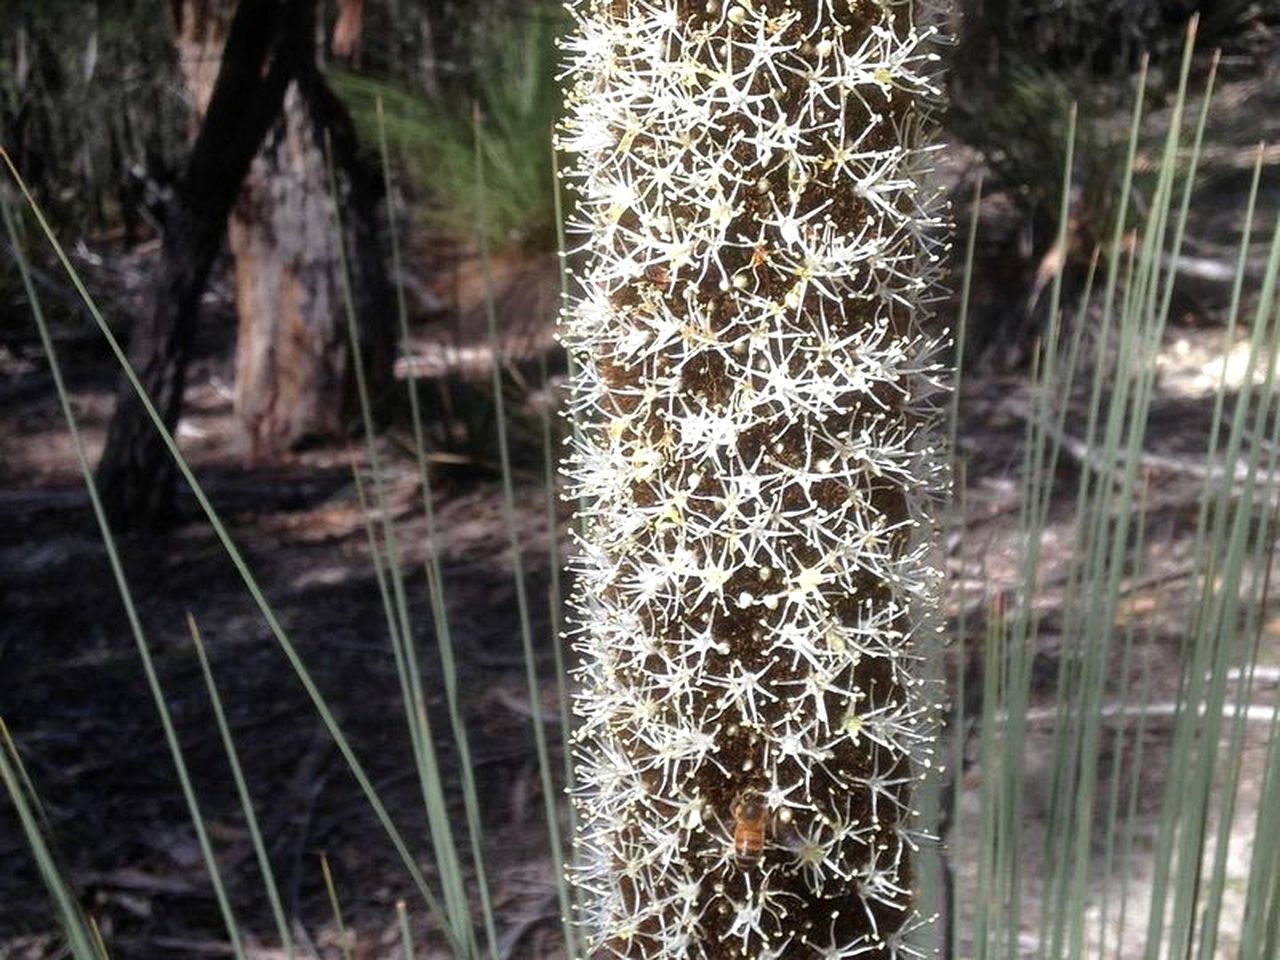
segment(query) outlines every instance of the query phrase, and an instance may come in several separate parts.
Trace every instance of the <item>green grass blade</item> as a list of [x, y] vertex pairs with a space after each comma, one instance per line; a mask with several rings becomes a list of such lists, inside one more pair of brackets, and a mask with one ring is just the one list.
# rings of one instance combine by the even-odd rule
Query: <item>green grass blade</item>
[[288, 960], [292, 960], [295, 950], [280, 896], [274, 872], [268, 856], [258, 820], [231, 732], [201, 634], [194, 616], [188, 611], [187, 623], [213, 709], [219, 733], [232, 773], [237, 794], [249, 833], [279, 937]]
[[[952, 699], [953, 707], [950, 722], [952, 729], [951, 783], [951, 803], [948, 845], [949, 875], [947, 906], [948, 927], [945, 956], [956, 957], [962, 933], [962, 913], [957, 893], [958, 881], [956, 876], [961, 840], [965, 836], [963, 812], [963, 781], [968, 719], [966, 711], [967, 677], [969, 663], [967, 618], [968, 586], [962, 559], [956, 630], [957, 644], [954, 657], [955, 685]], [[953, 512], [955, 528], [958, 534], [965, 529], [967, 521], [967, 468], [964, 461], [957, 461], [954, 466], [953, 487], [954, 491]]]
[[954, 459], [956, 455], [960, 397], [963, 383], [964, 366], [963, 368], [964, 349], [967, 338], [977, 236], [980, 219], [983, 179], [980, 174], [974, 186], [969, 223], [962, 266], [961, 290], [954, 343], [955, 356], [951, 384], [951, 394], [946, 415], [948, 450]]
[[352, 936], [345, 923], [340, 901], [328, 860], [326, 855], [322, 853], [320, 857], [320, 863], [322, 875], [331, 912], [338, 934], [344, 960], [354, 960], [354, 948]]
[[[1019, 522], [1026, 556], [1020, 601], [1014, 609], [1009, 647], [1011, 680], [1009, 690], [1012, 696], [1006, 706], [1009, 718], [1025, 717], [1031, 691], [1033, 656], [1028, 652], [1039, 630], [1035, 598], [1039, 592], [1045, 512], [1053, 479], [1045, 466], [1048, 455], [1048, 425], [1055, 400], [1059, 342], [1062, 262], [1054, 277], [1043, 350], [1038, 350], [1031, 377], [1034, 401], [1025, 426], [1025, 452]], [[1004, 890], [1009, 907], [1005, 939], [1008, 959], [1020, 958], [1022, 863], [1020, 854], [1024, 804], [1021, 786], [1026, 738], [1026, 725], [1013, 720], [1007, 726], [1008, 756], [1017, 760], [1002, 767], [1002, 790], [1005, 795], [1004, 849], [1009, 852], [1001, 863], [1000, 889]], [[1065, 262], [1079, 113], [1075, 103], [1070, 107], [1063, 167], [1058, 232], [1055, 244]]]
[[47, 843], [40, 824], [40, 818], [17, 771], [18, 753], [6, 727], [0, 722], [0, 777], [15, 807], [24, 835], [36, 861], [39, 873], [54, 902], [61, 927], [74, 960], [98, 960], [98, 954], [93, 945], [93, 938], [74, 895], [59, 871], [52, 851]]
[[[13, 745], [11, 758], [18, 782], [25, 791], [25, 795], [35, 814], [42, 830], [49, 834], [52, 834], [52, 826], [37, 792], [35, 786], [15, 745]], [[12, 736], [5, 723], [4, 719], [0, 716], [0, 739], [13, 744]]]
[[394, 610], [388, 609], [388, 624], [393, 644], [397, 646], [396, 667], [401, 673], [402, 689], [409, 691], [405, 704], [407, 721], [417, 731], [413, 741], [430, 837], [444, 894], [446, 917], [452, 930], [452, 940], [465, 945], [465, 955], [472, 958], [477, 953], [465, 885], [452, 831], [452, 822], [428, 714], [420, 671], [412, 640], [413, 634], [396, 531], [385, 492], [384, 473], [376, 439], [372, 407], [365, 370], [335, 170], [330, 145], [326, 141], [326, 160], [331, 202], [333, 206], [342, 293], [367, 454], [374, 481], [375, 498], [382, 525], [382, 544], [386, 553]]
[[135, 392], [222, 546], [245, 585], [270, 631], [316, 709], [321, 719], [427, 906], [444, 926], [444, 912], [348, 740], [342, 731], [300, 655], [270, 606], [244, 558], [190, 467], [129, 363], [125, 351], [74, 267], [48, 221], [7, 153], [0, 146], [0, 156], [21, 192], [63, 269], [102, 335], [131, 387]]
[[109, 960], [109, 955], [102, 935], [97, 923], [91, 915], [88, 919], [90, 933], [92, 938], [95, 954], [98, 960]]
[[65, 419], [107, 555], [109, 564], [144, 671], [147, 684], [162, 725], [164, 736], [179, 779], [181, 789], [224, 924], [237, 960], [245, 960], [243, 940], [225, 889], [168, 705], [145, 636], [117, 548], [114, 535], [107, 520], [70, 401], [55, 348], [8, 205], [0, 197], [0, 210], [17, 260], [33, 315], [50, 368], [62, 413]]
[[1237, 960], [1273, 960], [1280, 943], [1280, 862], [1280, 817], [1275, 816], [1275, 811], [1280, 808], [1280, 701], [1273, 710], [1261, 792], [1259, 802], [1239, 950]]
[[[1251, 184], [1242, 229], [1241, 240], [1232, 287], [1231, 297], [1224, 325], [1224, 338], [1219, 379], [1220, 388], [1215, 391], [1208, 449], [1208, 458], [1211, 463], [1218, 453], [1225, 401], [1225, 386], [1227, 379], [1231, 342], [1239, 317], [1254, 225], [1264, 159], [1264, 146], [1260, 143], [1257, 148]], [[1201, 492], [1196, 531], [1196, 541], [1201, 543], [1206, 535], [1212, 491], [1212, 482], [1207, 475]]]
[[[549, 591], [551, 614], [551, 645], [553, 650], [561, 728], [565, 783], [567, 789], [575, 781], [573, 755], [570, 743], [571, 733], [570, 697], [566, 683], [568, 675], [563, 647], [563, 623], [562, 612], [564, 600], [561, 576], [562, 560], [559, 545], [558, 455], [554, 446], [550, 397], [540, 411], [543, 443], [545, 503], [548, 527], [550, 580]], [[553, 201], [557, 226], [557, 261], [561, 299], [568, 295], [569, 283], [565, 261], [563, 200], [560, 191], [558, 160], [553, 146], [550, 154], [553, 189]], [[542, 352], [539, 358], [540, 375], [544, 390], [549, 389], [546, 354]], [[567, 808], [570, 838], [576, 836], [576, 811], [570, 803]]]
[[[953, 955], [960, 938], [960, 911], [955, 895], [956, 838], [962, 835], [962, 779], [966, 733], [965, 676], [968, 658], [965, 609], [968, 591], [962, 586], [958, 600], [957, 644], [954, 649], [955, 690], [948, 722], [953, 737], [947, 787], [950, 791], [950, 808], [944, 812], [949, 820], [947, 831], [952, 839], [950, 849], [940, 848], [939, 868], [942, 872], [942, 907], [947, 928], [941, 932], [948, 955]], [[954, 353], [951, 391], [946, 416], [947, 447], [952, 473], [952, 505], [950, 524], [952, 536], [961, 536], [966, 520], [965, 464], [959, 457], [957, 444], [960, 400], [978, 229], [980, 220], [983, 179], [980, 175], [974, 185], [967, 236], [961, 267], [962, 282], [953, 349]], [[952, 584], [948, 577], [945, 588], [950, 599]]]
[[1259, 573], [1255, 576], [1245, 613], [1245, 635], [1252, 637], [1249, 653], [1243, 659], [1242, 676], [1233, 706], [1234, 716], [1219, 802], [1220, 806], [1218, 826], [1214, 843], [1215, 853], [1210, 874], [1206, 882], [1206, 902], [1200, 922], [1200, 959], [1211, 960], [1217, 951], [1221, 915], [1227, 884], [1227, 871], [1232, 827], [1239, 791], [1249, 707], [1255, 687], [1256, 670], [1264, 632], [1263, 613], [1268, 607], [1275, 552], [1270, 549], [1280, 509], [1280, 500], [1275, 479], [1280, 450], [1280, 416], [1274, 418], [1271, 442], [1271, 454], [1265, 476], [1270, 478], [1263, 492], [1263, 502], [1271, 501], [1273, 505], [1264, 518], [1253, 544], [1251, 568]]
[[479, 139], [479, 111], [475, 111], [476, 141], [476, 174], [479, 202], [479, 220], [477, 234], [484, 278], [485, 309], [491, 355], [492, 381], [502, 475], [504, 520], [508, 530], [529, 696], [546, 820], [567, 955], [575, 955], [571, 910], [560, 829], [557, 796], [553, 783], [545, 725], [542, 716], [542, 702], [519, 537], [515, 526], [515, 500], [502, 380], [503, 354], [498, 333], [494, 288], [485, 227], [485, 166]]
[[[1101, 728], [1100, 709], [1113, 640], [1112, 626], [1116, 617], [1133, 523], [1133, 504], [1139, 480], [1138, 469], [1154, 388], [1157, 367], [1156, 356], [1168, 316], [1170, 297], [1166, 295], [1157, 304], [1153, 297], [1145, 303], [1154, 315], [1139, 315], [1132, 320], [1139, 325], [1139, 374], [1134, 385], [1132, 406], [1124, 430], [1124, 478], [1117, 505], [1118, 518], [1109, 538], [1108, 556], [1099, 567], [1105, 571], [1105, 603], [1098, 605], [1088, 629], [1100, 642], [1088, 682], [1081, 761], [1084, 772], [1077, 801], [1071, 956], [1081, 956], [1084, 949], [1084, 920], [1089, 863], [1088, 830], [1095, 809]], [[1199, 159], [1214, 86], [1214, 74], [1210, 72], [1196, 128], [1182, 202], [1174, 222], [1172, 256], [1176, 262], [1184, 236], [1196, 166]], [[1194, 21], [1188, 37], [1169, 140], [1170, 155], [1176, 147], [1194, 41]], [[1139, 273], [1149, 275], [1152, 292], [1156, 289], [1159, 276], [1157, 252], [1163, 248], [1162, 241], [1145, 248], [1154, 251], [1149, 265], [1144, 261]], [[1168, 199], [1158, 209], [1156, 236], [1163, 238]], [[1169, 186], [1161, 195], [1172, 199], [1172, 166], [1164, 180]], [[1166, 292], [1173, 276], [1171, 272], [1166, 278]]]
[[[1136, 593], [1127, 613], [1118, 678], [1122, 686], [1119, 693], [1120, 710], [1111, 741], [1111, 762], [1106, 804], [1106, 822], [1099, 902], [1097, 936], [1099, 960], [1105, 960], [1107, 945], [1107, 924], [1111, 914], [1110, 889], [1116, 862], [1117, 839], [1120, 831], [1120, 806], [1126, 751], [1127, 716], [1132, 690], [1129, 681], [1136, 649], [1137, 617], [1137, 598]], [[1144, 478], [1136, 546], [1134, 553], [1139, 564], [1144, 554], [1144, 541], [1147, 531], [1147, 509], [1149, 502], [1150, 476]]]
[[396, 912], [404, 960], [412, 960], [415, 956], [415, 948], [406, 905], [403, 900], [398, 900], [396, 904]]
[[[1181, 851], [1174, 904], [1189, 905], [1193, 868], [1181, 866], [1198, 846], [1199, 829], [1194, 815], [1178, 843], [1180, 817], [1192, 774], [1199, 768], [1201, 784], [1206, 776], [1203, 766], [1196, 768], [1195, 758], [1216, 754], [1217, 743], [1207, 744], [1197, 754], [1196, 747], [1201, 727], [1198, 706], [1217, 694], [1207, 679], [1211, 664], [1225, 645], [1218, 636], [1222, 606], [1218, 598], [1229, 589], [1227, 569], [1238, 570], [1244, 546], [1230, 529], [1240, 524], [1240, 510], [1231, 510], [1232, 483], [1219, 484], [1206, 543], [1197, 547], [1197, 555], [1209, 558], [1201, 571], [1202, 595], [1196, 619], [1194, 640], [1180, 697], [1185, 707], [1175, 726], [1174, 774], [1166, 788], [1165, 807], [1157, 848], [1156, 883], [1148, 928], [1147, 960], [1156, 960], [1175, 851]], [[1272, 240], [1257, 314], [1254, 318], [1247, 369], [1255, 370], [1274, 302], [1280, 268], [1280, 222]], [[1252, 379], [1245, 377], [1237, 399], [1223, 461], [1229, 468], [1238, 462], [1245, 428], [1245, 416], [1253, 391]], [[1206, 705], [1204, 723], [1211, 723], [1211, 709]], [[1222, 588], [1214, 587], [1221, 569]]]
[[[440, 655], [451, 727], [461, 766], [464, 806], [467, 818], [469, 843], [481, 905], [487, 947], [491, 960], [497, 958], [497, 936], [488, 877], [481, 845], [482, 827], [468, 736], [458, 696], [456, 661], [444, 592], [432, 486], [426, 456], [425, 434], [419, 400], [417, 375], [409, 364], [407, 379], [415, 452], [420, 478], [428, 548], [426, 567], [428, 595]], [[403, 345], [410, 340], [400, 244], [394, 209], [394, 193], [384, 113], [380, 99], [377, 104], [377, 132], [386, 199], [399, 332]]]

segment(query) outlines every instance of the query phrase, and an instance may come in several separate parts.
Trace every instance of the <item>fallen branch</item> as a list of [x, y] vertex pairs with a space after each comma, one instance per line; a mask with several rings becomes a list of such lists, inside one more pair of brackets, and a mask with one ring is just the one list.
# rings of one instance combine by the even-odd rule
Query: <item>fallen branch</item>
[[[1252, 472], [1247, 463], [1239, 461], [1229, 466], [1218, 462], [1204, 463], [1188, 459], [1143, 451], [1138, 454], [1138, 465], [1146, 472], [1179, 475], [1217, 484], [1229, 481], [1233, 484], [1232, 495], [1239, 496], [1244, 485], [1252, 478], [1255, 483], [1255, 496], [1267, 497], [1266, 503], [1274, 503], [1278, 498], [1273, 477], [1264, 470]], [[1117, 479], [1115, 474], [1128, 466], [1125, 454], [1120, 451], [1114, 464], [1107, 464], [1099, 451], [1050, 423], [1038, 423], [1040, 428], [1069, 458], [1100, 476]], [[1009, 402], [1002, 405], [1003, 410], [1025, 421], [1038, 422], [1034, 414], [1019, 403]]]
[[510, 960], [519, 944], [528, 933], [542, 923], [556, 920], [558, 916], [556, 905], [556, 895], [552, 893], [547, 895], [535, 906], [534, 910], [523, 918], [504, 933], [498, 946], [498, 960]]
[[[1099, 714], [1103, 719], [1158, 718], [1170, 718], [1178, 716], [1188, 708], [1184, 705], [1176, 702], [1161, 702], [1150, 704], [1108, 703], [1100, 707]], [[1273, 723], [1278, 707], [1266, 704], [1243, 704], [1244, 719], [1251, 723]], [[1055, 720], [1061, 715], [1057, 705], [1028, 710], [1025, 715], [1027, 724], [1037, 724]], [[1228, 722], [1235, 719], [1241, 714], [1241, 704], [1222, 707], [1221, 717]], [[1203, 718], [1207, 712], [1205, 705], [1201, 704], [1196, 708], [1197, 718]], [[1230, 729], [1224, 729], [1223, 736], [1230, 734]], [[1002, 714], [999, 719], [1007, 720], [1007, 714]]]

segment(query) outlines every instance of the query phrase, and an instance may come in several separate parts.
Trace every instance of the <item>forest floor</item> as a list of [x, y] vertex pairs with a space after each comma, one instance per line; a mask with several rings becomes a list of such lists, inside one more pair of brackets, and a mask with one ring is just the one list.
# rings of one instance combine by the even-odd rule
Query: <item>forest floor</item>
[[[34, 384], [6, 403], [0, 445], [0, 706], [43, 798], [63, 864], [120, 958], [223, 956], [229, 948], [62, 422], [44, 375], [33, 370]], [[394, 955], [394, 904], [413, 890], [300, 685], [192, 499], [184, 496], [183, 521], [171, 535], [124, 540], [126, 567], [225, 876], [246, 927], [269, 940], [270, 918], [184, 617], [192, 612], [207, 643], [289, 910], [323, 957], [340, 956], [317, 856], [327, 853], [362, 958]], [[392, 656], [351, 466], [364, 460], [357, 447], [312, 450], [271, 466], [249, 467], [239, 461], [224, 349], [213, 349], [197, 364], [181, 434], [184, 448], [280, 619], [418, 855], [430, 860]], [[484, 817], [485, 843], [505, 956], [545, 956], [558, 951], [559, 933], [501, 492], [486, 457], [435, 464], [433, 479], [447, 602]], [[1017, 414], [1024, 376], [973, 374], [965, 390], [960, 445], [968, 461], [967, 515], [949, 563], [956, 586], [951, 621], [967, 608], [966, 652], [981, 642], [985, 600], [1020, 577], [1017, 480], [1025, 423]], [[1184, 314], [1167, 338], [1152, 452], [1190, 466], [1153, 475], [1149, 515], [1154, 560], [1149, 568], [1170, 597], [1190, 578], [1189, 535], [1199, 484], [1191, 468], [1209, 427], [1206, 394], [1216, 379], [1224, 331]], [[416, 466], [400, 444], [384, 438], [386, 499], [400, 536], [410, 607], [437, 731], [448, 730], [421, 568], [427, 539]], [[48, 900], [7, 806], [0, 818], [0, 959], [55, 957]], [[543, 711], [558, 771], [562, 754], [550, 620], [549, 528], [543, 487], [525, 482], [518, 489], [518, 528], [543, 682]], [[1039, 703], [1053, 702], [1055, 584], [1065, 564], [1077, 463], [1063, 464], [1044, 556], [1046, 639], [1034, 694]], [[1177, 676], [1178, 616], [1154, 608], [1154, 579], [1132, 597], [1147, 632], [1161, 640], [1150, 663], [1154, 700], [1172, 699]], [[74, 368], [71, 388], [91, 452], [101, 443], [114, 381], [89, 363]], [[1148, 727], [1142, 815], [1151, 817], [1161, 781], [1168, 723]], [[1029, 824], [1042, 823], [1048, 809], [1048, 774], [1033, 764], [1027, 783]], [[1262, 737], [1248, 740], [1241, 822], [1252, 815]], [[964, 772], [962, 814], [973, 819], [982, 770], [976, 763]], [[1046, 755], [1051, 716], [1034, 729], [1028, 756]], [[958, 866], [964, 883], [977, 857], [961, 847]], [[457, 788], [457, 765], [441, 735], [449, 781]], [[1280, 622], [1270, 621], [1266, 643], [1280, 646]], [[1270, 682], [1259, 687], [1261, 705], [1275, 692]], [[1028, 931], [1038, 915], [1028, 895]]]
[[[0, 370], [0, 707], [44, 804], [63, 868], [119, 958], [223, 957], [231, 953], [46, 369], [40, 360], [5, 353]], [[396, 956], [395, 903], [403, 897], [421, 926], [426, 913], [290, 666], [190, 495], [183, 494], [181, 523], [168, 535], [123, 540], [127, 573], [230, 893], [244, 927], [270, 944], [271, 920], [184, 617], [193, 614], [206, 641], [289, 913], [316, 956], [341, 956], [318, 858], [327, 855], [360, 958]], [[420, 862], [431, 859], [390, 643], [351, 465], [367, 466], [361, 446], [317, 448], [269, 465], [245, 465], [231, 407], [230, 306], [221, 287], [209, 301], [179, 438], [198, 475]], [[484, 842], [504, 958], [554, 956], [561, 950], [553, 866], [548, 850], [502, 492], [482, 417], [461, 429], [463, 449], [433, 459], [432, 476], [447, 605], [484, 821]], [[1179, 670], [1174, 650], [1184, 610], [1163, 600], [1190, 586], [1190, 540], [1213, 389], [1224, 350], [1238, 358], [1241, 334], [1220, 323], [1230, 285], [1200, 278], [1181, 287], [1164, 347], [1148, 453], [1165, 458], [1152, 473], [1148, 514], [1152, 583], [1135, 585], [1127, 610], [1155, 640], [1148, 663], [1154, 700], [1171, 699]], [[967, 506], [948, 561], [954, 583], [951, 624], [964, 606], [968, 630], [953, 646], [954, 659], [980, 644], [986, 599], [1022, 576], [1017, 514], [1026, 376], [983, 361], [966, 376], [959, 440], [968, 465]], [[542, 685], [541, 709], [558, 771], [563, 757], [550, 597], [552, 530], [562, 553], [569, 549], [563, 504], [554, 527], [548, 520], [535, 415], [520, 434], [516, 521]], [[387, 508], [397, 523], [410, 611], [436, 731], [449, 729], [422, 568], [428, 548], [418, 472], [399, 423], [381, 440]], [[50, 905], [11, 809], [0, 802], [0, 960], [43, 960], [60, 955]], [[1033, 707], [1052, 702], [1060, 594], [1078, 463], [1065, 457], [1043, 551], [1045, 646], [1038, 651]], [[97, 345], [69, 336], [65, 340], [73, 400], [93, 458], [100, 448], [116, 382]], [[1224, 202], [1205, 206], [1200, 255], [1218, 263], [1236, 235], [1241, 175], [1237, 169], [1216, 181]], [[1148, 726], [1140, 817], [1149, 825], [1167, 757], [1169, 725]], [[414, 359], [425, 375], [483, 351], [448, 352], [427, 329]], [[1031, 837], [1047, 813], [1049, 784], [1045, 768], [1032, 764], [1026, 781]], [[1251, 733], [1245, 755], [1241, 823], [1253, 816], [1261, 739]], [[1037, 946], [1039, 892], [1033, 863], [1027, 876], [1026, 948]], [[975, 290], [976, 316], [994, 316], [1012, 300], [995, 283]], [[983, 771], [973, 762], [963, 772], [961, 810], [971, 823]], [[1011, 228], [997, 195], [989, 201], [994, 259]], [[1280, 666], [1280, 623], [1272, 612], [1264, 625], [1264, 663]], [[954, 853], [961, 880], [971, 883], [975, 852], [961, 842]], [[458, 766], [441, 732], [446, 777], [457, 798]], [[432, 410], [463, 421], [469, 392]], [[507, 304], [504, 317], [548, 316], [542, 306]], [[537, 324], [523, 331], [525, 343], [545, 345], [548, 327]], [[138, 291], [117, 284], [115, 307], [126, 310]], [[1260, 684], [1259, 704], [1273, 703], [1276, 684]], [[258, 943], [253, 957], [283, 956]], [[460, 832], [465, 822], [459, 800], [452, 813]], [[1027, 757], [1048, 754], [1037, 740]]]
[[[163, 736], [46, 369], [9, 357], [0, 436], [0, 709], [44, 802], [63, 865], [118, 957], [219, 956], [229, 949]], [[250, 930], [269, 931], [270, 915], [186, 622], [190, 612], [201, 627], [288, 909], [325, 957], [339, 954], [317, 856], [326, 853], [363, 958], [388, 955], [381, 927], [394, 934], [395, 901], [412, 893], [402, 868], [258, 610], [189, 492], [182, 492], [180, 523], [167, 535], [125, 537], [121, 545], [128, 578], [232, 897]], [[267, 466], [246, 465], [231, 402], [230, 307], [222, 288], [209, 301], [178, 435], [182, 448], [389, 809], [422, 859], [428, 859], [422, 809], [386, 624], [352, 467], [369, 473], [362, 443], [308, 450]], [[489, 852], [491, 881], [508, 951], [530, 949], [558, 930], [516, 602], [509, 537], [492, 449], [441, 456], [431, 465], [445, 591]], [[386, 510], [397, 526], [408, 604], [436, 731], [449, 730], [423, 572], [428, 542], [419, 475], [405, 423], [379, 439]], [[558, 693], [551, 644], [548, 513], [537, 450], [517, 450], [516, 523], [544, 687], [543, 709], [560, 769]], [[0, 959], [56, 956], [49, 903], [9, 807], [0, 811]], [[96, 462], [113, 402], [115, 379], [98, 352], [71, 341], [64, 348], [73, 402], [91, 460]], [[452, 350], [450, 337], [426, 338], [414, 357], [472, 358], [481, 345]], [[443, 736], [444, 767], [456, 796], [458, 765]], [[465, 376], [454, 387], [465, 403], [471, 395]]]

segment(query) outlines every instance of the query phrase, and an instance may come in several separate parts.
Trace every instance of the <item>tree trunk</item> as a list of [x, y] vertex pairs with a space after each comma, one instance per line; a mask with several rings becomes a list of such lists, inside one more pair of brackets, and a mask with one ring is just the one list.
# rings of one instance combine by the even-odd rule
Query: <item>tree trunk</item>
[[[201, 298], [213, 261], [221, 245], [225, 222], [253, 157], [280, 110], [286, 88], [301, 59], [309, 54], [310, 0], [242, 0], [230, 25], [223, 54], [204, 119], [166, 214], [161, 263], [155, 283], [151, 311], [138, 319], [130, 337], [130, 364], [166, 426], [173, 429], [180, 414], [189, 351]], [[171, 519], [176, 481], [175, 467], [143, 404], [128, 382], [122, 382], [97, 476], [108, 518], [117, 529], [155, 529]]]
[[[391, 361], [388, 286], [380, 255], [377, 226], [377, 189], [358, 157], [349, 117], [313, 67], [288, 88], [282, 115], [254, 161], [230, 223], [230, 243], [235, 262], [238, 327], [235, 400], [238, 419], [247, 436], [251, 458], [271, 458], [285, 451], [343, 435], [355, 399], [339, 240], [344, 244], [356, 315], [360, 322], [363, 359], [375, 389], [389, 380]], [[331, 193], [325, 143], [330, 143], [344, 220], [340, 229]]]
[[[353, 396], [336, 218], [326, 170], [324, 144], [331, 141], [357, 314], [361, 321], [365, 360], [375, 392], [389, 380], [392, 356], [386, 276], [381, 263], [376, 222], [377, 179], [359, 162], [351, 120], [325, 84], [315, 64], [314, 0], [241, 0], [232, 19], [228, 0], [173, 0], [177, 41], [200, 129], [166, 225], [160, 281], [152, 314], [134, 330], [130, 360], [170, 430], [180, 416], [187, 358], [203, 291], [229, 215], [239, 314], [236, 407], [253, 458], [264, 457], [342, 433]], [[128, 385], [122, 390], [98, 472], [111, 516], [120, 528], [155, 529], [171, 520], [175, 484], [173, 464]], [[243, 37], [272, 31], [252, 47]]]
[[[390, 372], [389, 325], [378, 321], [388, 317], [388, 285], [379, 254], [376, 182], [359, 158], [349, 117], [308, 56], [286, 91], [282, 111], [251, 165], [227, 228], [234, 262], [238, 320], [235, 407], [251, 461], [273, 458], [290, 450], [342, 435], [354, 400], [339, 236], [348, 256], [355, 306], [361, 325], [366, 366], [375, 385], [387, 381]], [[222, 46], [219, 25], [228, 22], [232, 0], [183, 0], [188, 13], [176, 33], [176, 41], [197, 113], [207, 104], [212, 71]], [[359, 17], [346, 0], [334, 36], [343, 35], [344, 49], [353, 49], [358, 39]], [[340, 233], [328, 173], [326, 139], [331, 143], [345, 229]]]

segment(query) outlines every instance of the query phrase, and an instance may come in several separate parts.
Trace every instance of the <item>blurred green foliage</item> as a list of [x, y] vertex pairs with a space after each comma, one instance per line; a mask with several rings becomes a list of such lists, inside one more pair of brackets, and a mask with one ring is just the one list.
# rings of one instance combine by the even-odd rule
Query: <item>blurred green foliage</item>
[[[1074, 104], [1078, 110], [1076, 162], [1073, 193], [1091, 209], [1077, 212], [1083, 226], [1107, 223], [1124, 152], [1126, 131], [1122, 123], [1113, 122], [1131, 105], [1134, 90], [1129, 82], [1090, 83], [1070, 72], [1052, 70], [1015, 60], [1004, 68], [999, 86], [976, 86], [950, 105], [949, 131], [980, 151], [997, 184], [1009, 189], [1018, 198], [1033, 233], [1047, 240], [1052, 236], [1063, 184], [1049, 172], [1062, 170], [1065, 163], [1070, 114]], [[1086, 247], [1101, 238], [1093, 234]]]
[[1077, 72], [1094, 77], [1118, 76], [1134, 71], [1145, 52], [1156, 61], [1178, 53], [1187, 23], [1193, 15], [1200, 14], [1199, 36], [1205, 47], [1239, 44], [1252, 24], [1276, 13], [1267, 0], [1216, 0], [1210, 4], [1197, 0], [958, 0], [958, 27], [954, 30], [963, 53], [954, 60], [952, 77], [964, 82], [1000, 74], [1006, 67], [1033, 63], [1048, 70]]
[[[478, 39], [469, 71], [437, 88], [413, 87], [401, 80], [335, 71], [331, 80], [348, 105], [366, 142], [376, 141], [377, 105], [382, 102], [394, 166], [407, 173], [413, 185], [429, 197], [424, 214], [430, 223], [467, 241], [475, 237], [482, 207], [488, 239], [494, 249], [532, 251], [554, 250], [556, 225], [551, 170], [551, 128], [561, 110], [561, 95], [555, 80], [557, 56], [555, 41], [564, 21], [552, 8], [534, 8], [495, 22]], [[483, 195], [477, 177], [477, 140], [485, 166]]]
[[157, 15], [157, 0], [0, 0], [0, 139], [57, 223], [76, 234], [121, 225], [133, 240], [146, 216], [148, 180], [172, 170], [185, 151], [187, 107], [166, 19]]

